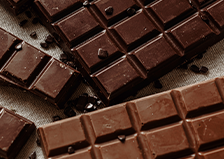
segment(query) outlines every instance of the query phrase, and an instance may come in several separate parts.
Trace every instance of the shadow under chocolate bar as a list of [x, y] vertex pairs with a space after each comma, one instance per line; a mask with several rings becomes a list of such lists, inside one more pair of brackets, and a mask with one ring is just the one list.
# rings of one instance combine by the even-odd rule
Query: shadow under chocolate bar
[[31, 6], [34, 0], [1, 0], [1, 4], [3, 5], [13, 13], [16, 15], [17, 15], [21, 13], [29, 7]]
[[1, 81], [5, 81], [10, 84], [29, 91], [35, 94], [57, 106], [59, 108], [63, 108], [66, 101], [67, 101], [81, 81], [81, 76], [79, 72], [52, 57], [36, 48], [28, 44], [20, 39], [0, 28], [0, 75]]
[[39, 127], [38, 134], [41, 139], [42, 149], [44, 150], [46, 158], [69, 159], [78, 159], [82, 158], [89, 159], [175, 159], [224, 159], [224, 105], [223, 101], [224, 97], [224, 76], [214, 79], [184, 87], [149, 96], [103, 109], [93, 112], [59, 121]]
[[17, 157], [16, 156], [25, 144], [35, 129], [35, 127], [34, 123], [27, 119], [1, 106], [0, 107], [0, 158], [2, 157], [5, 159], [14, 159]]
[[86, 1], [82, 0], [66, 1], [57, 1], [35, 0], [34, 7], [43, 23], [54, 36], [58, 44], [67, 52], [71, 55], [75, 56], [80, 65], [79, 68], [84, 77], [107, 106], [118, 102], [147, 84], [167, 73], [182, 63], [205, 51], [209, 47], [221, 40], [224, 36], [224, 11], [224, 4], [223, 0], [168, 0], [104, 0]]

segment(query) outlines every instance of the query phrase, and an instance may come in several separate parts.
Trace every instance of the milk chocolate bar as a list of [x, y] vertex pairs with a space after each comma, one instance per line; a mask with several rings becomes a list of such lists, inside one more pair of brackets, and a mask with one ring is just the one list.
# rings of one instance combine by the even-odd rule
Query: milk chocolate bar
[[26, 9], [32, 5], [33, 1], [34, 0], [2, 0], [2, 4], [13, 13], [16, 15], [17, 15], [22, 12]]
[[[68, 159], [76, 159], [80, 158], [91, 159], [172, 159], [219, 159], [224, 158], [224, 105], [223, 101], [224, 97], [224, 77], [218, 78], [176, 89], [145, 97], [82, 115], [59, 121], [43, 126], [39, 127], [38, 134], [40, 136], [43, 149], [47, 158]], [[73, 148], [74, 152], [69, 154], [68, 148]]]
[[79, 84], [81, 80], [81, 76], [79, 72], [52, 57], [36, 48], [28, 44], [20, 39], [9, 33], [4, 30], [0, 29], [0, 78], [5, 81], [9, 83], [29, 91], [56, 105], [57, 107], [62, 108], [66, 102], [75, 90]]
[[7, 109], [1, 106], [0, 107], [0, 158], [2, 157], [6, 159], [15, 159], [16, 156], [25, 144], [35, 129], [35, 127], [34, 123], [27, 119], [21, 116], [14, 113], [14, 112]]
[[82, 74], [107, 106], [117, 102], [143, 87], [143, 86], [167, 73], [185, 61], [190, 59], [198, 54], [203, 52], [210, 46], [221, 40], [224, 36], [224, 21], [222, 17], [224, 17], [224, 4], [223, 0], [170, 0], [165, 1], [157, 0], [108, 0], [86, 1], [82, 0], [64, 1], [57, 0], [53, 1], [49, 0], [35, 0], [34, 7], [38, 13], [42, 22], [54, 36], [59, 45], [68, 53], [75, 57], [80, 65], [79, 68]]

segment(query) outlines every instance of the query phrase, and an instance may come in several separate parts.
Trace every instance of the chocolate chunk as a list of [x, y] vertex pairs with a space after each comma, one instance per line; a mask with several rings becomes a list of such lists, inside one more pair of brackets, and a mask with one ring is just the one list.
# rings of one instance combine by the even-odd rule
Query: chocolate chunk
[[53, 116], [53, 122], [60, 120], [61, 120], [61, 117], [57, 115], [58, 116]]
[[24, 44], [20, 43], [16, 45], [15, 48], [17, 51], [23, 50], [22, 49], [22, 45]]
[[35, 31], [30, 34], [30, 35], [32, 38], [36, 38], [37, 36], [37, 35]]
[[54, 38], [50, 35], [48, 35], [45, 41], [47, 44], [50, 44], [54, 42]]
[[204, 66], [202, 66], [199, 71], [202, 73], [207, 73], [208, 72], [208, 68]]
[[69, 106], [67, 106], [64, 110], [64, 114], [69, 117], [77, 116], [76, 115], [76, 114], [74, 110]]
[[39, 22], [39, 18], [35, 18], [32, 20], [32, 24], [37, 24]]
[[74, 150], [73, 146], [69, 146], [68, 149], [68, 153], [71, 154], [75, 153], [75, 148]]
[[21, 27], [25, 25], [28, 21], [29, 20], [24, 20], [19, 23], [19, 24]]
[[15, 159], [17, 155], [22, 148], [26, 143], [29, 138], [35, 129], [35, 127], [34, 123], [27, 119], [1, 106], [0, 107], [0, 153], [1, 157], [3, 157], [7, 159]]
[[122, 142], [125, 142], [126, 136], [124, 135], [118, 135], [118, 139]]
[[100, 99], [96, 96], [89, 96], [88, 99], [88, 103], [92, 103], [93, 105], [97, 104], [95, 103]]
[[159, 80], [155, 80], [154, 83], [154, 87], [159, 89], [163, 88], [163, 87]]
[[45, 42], [42, 42], [40, 43], [41, 47], [42, 47], [46, 49], [50, 46]]
[[190, 68], [190, 70], [196, 73], [200, 73], [200, 71], [199, 67], [198, 67], [195, 65], [191, 65]]
[[137, 11], [133, 8], [129, 8], [127, 9], [127, 13], [129, 16], [133, 16], [136, 12]]
[[64, 108], [64, 105], [72, 94], [81, 81], [81, 76], [79, 72], [72, 68], [57, 60], [40, 50], [30, 45], [22, 40], [0, 28], [0, 43], [2, 47], [1, 55], [5, 58], [0, 64], [1, 66], [0, 76], [0, 80], [5, 80], [9, 83], [17, 87], [31, 92], [52, 103], [59, 108]]
[[33, 152], [29, 157], [29, 159], [36, 159], [36, 152]]
[[77, 110], [83, 111], [88, 101], [88, 94], [84, 93], [85, 94], [80, 95], [77, 101], [77, 102], [76, 106], [75, 106]]
[[25, 11], [25, 15], [29, 18], [33, 17], [32, 16], [32, 15], [30, 11]]
[[99, 48], [98, 51], [98, 57], [101, 59], [106, 59], [108, 56], [108, 52], [107, 51], [102, 49], [103, 48]]
[[87, 103], [85, 107], [84, 106], [84, 110], [86, 110], [88, 112], [94, 111], [96, 108], [97, 107], [93, 107], [95, 106], [91, 103]]
[[107, 15], [112, 15], [113, 14], [113, 10], [114, 10], [112, 6], [110, 6], [106, 8], [105, 11]]

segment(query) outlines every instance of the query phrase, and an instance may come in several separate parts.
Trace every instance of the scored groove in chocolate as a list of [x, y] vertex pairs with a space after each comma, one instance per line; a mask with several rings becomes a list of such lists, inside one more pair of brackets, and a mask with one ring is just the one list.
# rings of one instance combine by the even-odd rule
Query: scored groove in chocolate
[[[60, 108], [63, 108], [65, 103], [72, 94], [72, 92], [81, 80], [81, 76], [79, 72], [72, 68], [59, 61], [39, 50], [30, 45], [13, 35], [0, 28], [0, 41], [1, 45], [0, 52], [0, 78], [13, 85], [29, 91], [33, 93], [38, 95], [44, 99], [47, 100]], [[19, 49], [14, 48], [19, 45]]]
[[[79, 0], [63, 5], [59, 11], [53, 10], [40, 0], [35, 0], [35, 7], [44, 23], [53, 35], [57, 35], [61, 36], [62, 40], [57, 42], [64, 50], [76, 56], [77, 59], [84, 68], [80, 68], [82, 73], [87, 80], [97, 92], [106, 105], [110, 104], [113, 98], [117, 98], [127, 89], [128, 91], [128, 85], [136, 85], [140, 83], [148, 77], [149, 81], [154, 80], [163, 74], [164, 67], [168, 67], [169, 62], [173, 63], [172, 68], [164, 70], [168, 71], [180, 64], [186, 59], [188, 60], [202, 51], [201, 49], [214, 43], [213, 37], [217, 36], [217, 41], [223, 37], [223, 28], [222, 19], [220, 19], [215, 11], [218, 6], [220, 10], [224, 5], [222, 0], [209, 0], [199, 1], [195, 0], [190, 4], [190, 0], [173, 0], [169, 1], [151, 0], [128, 0], [118, 1], [106, 0], [90, 1], [89, 7], [78, 7]], [[96, 81], [100, 81], [98, 74], [107, 73], [113, 73], [110, 69], [118, 61], [125, 58], [129, 58], [130, 55], [136, 56], [135, 60], [131, 60], [131, 64], [141, 79], [134, 83], [130, 79], [127, 84], [125, 78], [113, 79], [122, 84], [119, 89], [108, 90], [104, 84]], [[140, 51], [149, 44], [156, 45], [151, 42], [160, 37], [165, 40], [159, 45], [167, 45], [176, 54], [163, 61], [159, 61], [155, 59], [156, 63], [149, 68], [147, 64], [152, 63], [151, 56], [147, 54], [148, 59], [144, 61], [135, 55], [135, 51]], [[106, 61], [88, 57], [97, 56], [97, 50], [103, 46], [111, 45], [111, 41], [121, 54], [115, 54], [118, 56], [108, 56]], [[73, 25], [69, 19], [71, 17], [76, 18], [77, 22], [85, 22], [77, 35], [72, 35], [78, 25]], [[100, 39], [105, 37], [101, 35], [105, 33], [108, 44], [100, 44], [94, 40], [96, 37]], [[111, 6], [114, 10], [110, 16], [105, 13], [105, 9]], [[127, 14], [127, 9], [134, 8], [137, 12], [131, 16]], [[70, 10], [70, 14], [64, 12], [69, 11], [65, 8], [70, 5], [77, 6], [77, 8]], [[58, 16], [46, 14], [54, 12], [62, 16]], [[59, 25], [63, 22], [68, 24], [64, 28]], [[96, 46], [86, 52], [85, 49], [91, 46]], [[159, 49], [158, 58], [162, 55], [163, 51]], [[52, 17], [57, 18], [47, 23]], [[51, 5], [58, 6], [59, 2]], [[127, 72], [123, 72], [123, 76]], [[99, 45], [99, 48], [94, 48]], [[207, 19], [206, 21], [202, 19]], [[142, 79], [142, 74], [144, 74]]]
[[[127, 158], [132, 159], [136, 158], [145, 159], [188, 158], [192, 155], [192, 159], [207, 159], [207, 157], [214, 155], [214, 159], [216, 155], [222, 158], [224, 157], [224, 131], [223, 126], [224, 120], [224, 106], [223, 102], [224, 82], [224, 76], [211, 80], [179, 88], [154, 95], [142, 98], [101, 110], [72, 118], [43, 126], [38, 129], [38, 134], [41, 138], [45, 152], [54, 151], [49, 148], [54, 140], [54, 133], [60, 134], [68, 137], [68, 134], [60, 132], [65, 130], [58, 129], [50, 132], [48, 130], [57, 125], [63, 126], [81, 119], [81, 127], [77, 127], [77, 131], [83, 131], [90, 146], [79, 147], [74, 155], [74, 158], [82, 153], [87, 155], [90, 149], [94, 155], [86, 159], [102, 159]], [[64, 153], [59, 154], [53, 154], [45, 156], [48, 158], [54, 157], [63, 158], [70, 158]], [[123, 143], [117, 138], [120, 135], [125, 135], [126, 139]], [[179, 116], [174, 120], [169, 117]], [[198, 112], [191, 117], [192, 112]], [[79, 143], [78, 139], [74, 144]], [[216, 110], [212, 107], [218, 107]], [[161, 122], [165, 120], [169, 120], [166, 122]], [[84, 134], [75, 134], [78, 136]], [[221, 106], [217, 105], [218, 102]], [[208, 111], [203, 110], [208, 109]]]

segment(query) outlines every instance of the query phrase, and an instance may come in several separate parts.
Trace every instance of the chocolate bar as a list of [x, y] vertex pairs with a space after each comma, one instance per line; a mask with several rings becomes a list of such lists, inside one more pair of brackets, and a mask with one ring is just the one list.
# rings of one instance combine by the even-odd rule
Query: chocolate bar
[[4, 30], [0, 29], [0, 76], [1, 80], [4, 80], [9, 83], [29, 91], [52, 103], [58, 107], [63, 108], [66, 101], [67, 101], [81, 81], [81, 76], [79, 72], [72, 68], [59, 61], [45, 53], [37, 49], [18, 38], [12, 35]]
[[84, 1], [78, 0], [63, 2], [59, 0], [52, 1], [40, 0], [35, 0], [34, 7], [43, 23], [54, 36], [58, 44], [68, 53], [75, 57], [80, 65], [79, 69], [84, 77], [107, 106], [117, 102], [143, 87], [143, 86], [167, 73], [182, 63], [203, 52], [210, 46], [221, 40], [224, 36], [223, 30], [224, 22], [222, 17], [224, 16], [224, 2], [220, 0], [171, 0], [167, 1], [155, 0], [110, 0]]
[[14, 112], [7, 109], [1, 106], [0, 107], [0, 158], [2, 157], [6, 159], [15, 159], [16, 156], [25, 144], [35, 129], [35, 127], [34, 123], [27, 119], [21, 116], [14, 113]]
[[13, 13], [16, 15], [17, 15], [25, 10], [32, 5], [33, 1], [34, 0], [2, 0], [2, 4]]
[[[41, 140], [42, 149], [44, 150], [46, 158], [75, 159], [81, 158], [90, 159], [119, 159], [123, 158], [128, 159], [172, 159], [176, 158], [187, 159], [219, 159], [224, 158], [224, 106], [223, 102], [224, 96], [224, 77], [218, 78], [160, 93], [110, 107], [82, 115], [62, 120], [39, 127], [37, 130]], [[73, 149], [72, 153], [69, 153], [68, 149]]]

